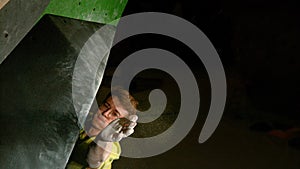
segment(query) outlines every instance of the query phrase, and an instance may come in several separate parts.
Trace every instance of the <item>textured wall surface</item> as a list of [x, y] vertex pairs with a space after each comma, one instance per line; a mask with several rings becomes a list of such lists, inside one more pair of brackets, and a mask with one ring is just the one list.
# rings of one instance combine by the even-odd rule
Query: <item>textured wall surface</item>
[[[45, 169], [64, 168], [78, 135], [79, 127], [77, 123], [79, 114], [75, 110], [72, 95], [72, 77], [75, 64], [81, 48], [91, 35], [104, 25], [99, 24], [46, 15], [40, 21], [27, 35], [9, 56], [5, 59], [0, 68], [0, 87], [1, 91], [0, 100], [0, 122], [5, 133], [0, 136], [0, 163], [7, 168], [24, 169], [41, 168]], [[90, 106], [86, 100], [93, 100], [96, 91], [85, 92], [88, 88], [87, 83], [81, 83], [75, 92], [84, 93], [81, 100], [76, 100], [78, 105]], [[109, 45], [116, 30], [112, 28], [106, 33], [103, 41], [109, 44], [100, 44], [95, 41], [95, 46], [89, 46], [90, 52], [86, 54], [92, 54], [94, 49], [98, 52], [101, 45]], [[97, 74], [95, 88], [99, 88], [108, 55], [107, 53]], [[84, 55], [88, 59], [91, 55]], [[101, 38], [103, 34], [97, 35]]]
[[28, 0], [24, 1], [20, 0], [10, 0], [0, 11], [0, 63], [7, 57], [9, 53], [13, 50], [26, 34], [27, 34], [44, 11], [50, 0], [38, 0], [40, 1], [32, 0]]

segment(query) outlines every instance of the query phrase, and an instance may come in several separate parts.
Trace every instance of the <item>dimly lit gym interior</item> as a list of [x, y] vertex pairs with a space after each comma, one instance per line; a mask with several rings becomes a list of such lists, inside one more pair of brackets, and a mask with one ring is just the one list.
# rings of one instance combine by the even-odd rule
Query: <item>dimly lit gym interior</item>
[[[27, 3], [22, 0], [3, 0], [0, 7], [1, 54], [0, 77], [1, 96], [0, 121], [3, 127], [0, 142], [0, 168], [56, 168], [61, 169], [65, 168], [79, 133], [79, 123], [82, 118], [77, 112], [77, 105], [84, 105], [92, 109], [95, 102], [101, 103], [110, 90], [112, 78], [117, 67], [126, 57], [140, 50], [150, 48], [160, 48], [176, 54], [191, 70], [198, 84], [200, 99], [200, 106], [197, 118], [191, 130], [178, 144], [171, 149], [155, 156], [142, 158], [121, 157], [113, 162], [112, 169], [164, 169], [168, 168], [181, 169], [284, 169], [300, 169], [300, 105], [299, 101], [300, 89], [300, 74], [299, 42], [300, 34], [299, 11], [294, 1], [224, 1], [218, 0], [197, 2], [178, 0], [147, 1], [143, 0], [120, 0], [97, 2], [94, 6], [86, 0], [77, 0], [76, 7], [84, 12], [88, 7], [92, 16], [99, 15], [100, 19], [86, 17], [78, 11], [61, 14], [56, 0], [23, 5]], [[174, 15], [184, 19], [193, 24], [204, 33], [216, 49], [224, 68], [226, 79], [226, 102], [222, 118], [213, 134], [203, 143], [199, 143], [198, 139], [209, 112], [211, 101], [211, 86], [209, 76], [203, 63], [191, 48], [180, 41], [167, 36], [156, 34], [143, 34], [130, 37], [112, 46], [112, 39], [119, 25], [112, 25], [105, 33], [100, 35], [106, 45], [111, 48], [108, 55], [104, 56], [102, 68], [97, 70], [98, 78], [94, 89], [78, 91], [82, 96], [89, 95], [88, 99], [83, 97], [77, 102], [72, 99], [72, 80], [77, 57], [81, 55], [80, 51], [93, 34], [110, 22], [104, 18], [114, 19], [140, 12], [160, 12]], [[167, 97], [167, 103], [164, 111], [160, 117], [149, 123], [138, 123], [131, 138], [144, 138], [159, 135], [170, 128], [178, 116], [180, 108], [180, 89], [174, 78], [167, 72], [155, 69], [148, 69], [138, 73], [130, 83], [130, 92], [139, 102], [138, 110], [142, 113], [151, 107], [148, 96], [155, 89], [161, 89]], [[78, 87], [90, 87], [83, 83]], [[93, 54], [98, 51], [89, 51]]]

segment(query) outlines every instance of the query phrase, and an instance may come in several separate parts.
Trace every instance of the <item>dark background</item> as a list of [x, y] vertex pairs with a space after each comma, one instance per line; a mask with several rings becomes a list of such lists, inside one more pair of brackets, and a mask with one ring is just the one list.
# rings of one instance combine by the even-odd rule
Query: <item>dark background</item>
[[[261, 168], [300, 168], [299, 136], [300, 114], [299, 109], [300, 77], [299, 79], [300, 67], [299, 49], [300, 27], [299, 18], [300, 14], [295, 4], [291, 1], [210, 1], [157, 1], [130, 0], [125, 8], [124, 15], [140, 12], [162, 12], [172, 14], [183, 18], [196, 25], [210, 40], [216, 49], [223, 64], [225, 70], [227, 82], [227, 99], [223, 118], [218, 128], [209, 140], [202, 144], [197, 142], [202, 127], [209, 109], [210, 95], [210, 86], [205, 68], [199, 59], [187, 46], [176, 40], [166, 36], [148, 34], [135, 36], [125, 40], [113, 48], [108, 63], [106, 74], [110, 74], [122, 59], [134, 52], [142, 49], [152, 47], [165, 49], [174, 53], [186, 62], [193, 72], [198, 82], [201, 98], [201, 105], [196, 123], [186, 138], [177, 146], [165, 153], [154, 157], [140, 159], [122, 158], [114, 164], [114, 168]], [[160, 75], [155, 71], [148, 70], [140, 73], [131, 84], [132, 93], [149, 89], [160, 88], [167, 92], [168, 104], [178, 109], [175, 95], [179, 92], [171, 77]], [[163, 131], [167, 129], [163, 124], [171, 125], [176, 116], [168, 116], [164, 114], [160, 119], [150, 125], [140, 124], [134, 136], [139, 137], [158, 134], [157, 130]], [[149, 107], [148, 102], [143, 100], [141, 109]], [[103, 84], [110, 77], [106, 75]], [[172, 91], [169, 86], [173, 84]]]
[[[199, 29], [205, 33], [217, 50], [225, 69], [227, 77], [234, 80], [228, 79], [228, 84], [229, 90], [244, 87], [244, 91], [255, 106], [262, 110], [272, 113], [276, 113], [293, 117], [299, 117], [299, 105], [298, 100], [300, 79], [298, 75], [300, 71], [299, 63], [298, 39], [300, 35], [299, 29], [300, 25], [299, 18], [300, 14], [295, 4], [291, 1], [220, 1], [201, 1], [197, 4], [193, 1], [160, 1], [156, 0], [152, 1], [138, 1], [132, 0], [128, 2], [123, 15], [125, 15], [141, 12], [162, 12], [172, 14], [183, 18], [196, 25]], [[131, 47], [136, 48], [131, 50], [136, 50], [144, 47], [163, 46], [172, 50], [176, 53], [181, 53], [180, 57], [186, 61], [192, 63], [194, 67], [199, 67], [199, 62], [195, 61], [196, 56], [192, 56], [191, 51], [185, 50], [183, 45], [178, 45], [166, 38], [152, 35], [153, 36], [136, 38], [135, 43], [131, 43]], [[229, 95], [234, 94], [229, 91]]]

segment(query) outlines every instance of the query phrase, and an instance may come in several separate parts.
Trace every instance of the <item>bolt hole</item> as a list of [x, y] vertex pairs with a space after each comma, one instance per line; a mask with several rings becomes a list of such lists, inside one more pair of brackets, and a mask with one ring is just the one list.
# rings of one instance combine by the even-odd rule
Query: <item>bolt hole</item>
[[93, 11], [95, 11], [95, 8], [93, 8]]
[[64, 23], [67, 23], [66, 20], [63, 20]]
[[81, 2], [77, 3], [80, 5], [81, 5]]
[[107, 16], [107, 13], [103, 14], [106, 16]]
[[7, 33], [9, 32], [4, 32], [4, 37], [7, 38], [9, 34]]

